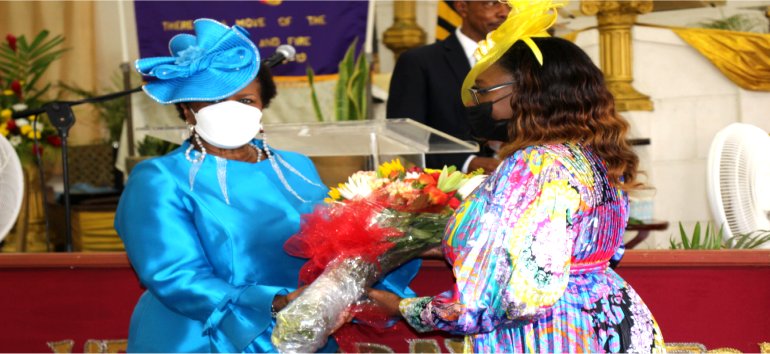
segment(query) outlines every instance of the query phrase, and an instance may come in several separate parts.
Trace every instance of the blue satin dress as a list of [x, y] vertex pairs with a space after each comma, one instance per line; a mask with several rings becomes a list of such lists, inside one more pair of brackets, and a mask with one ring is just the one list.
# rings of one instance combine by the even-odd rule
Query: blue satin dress
[[[305, 260], [290, 256], [283, 251], [284, 241], [299, 230], [301, 214], [310, 212], [326, 196], [327, 188], [313, 185], [281, 166], [287, 182], [307, 203], [300, 201], [283, 184], [268, 161], [255, 163], [227, 160], [225, 176], [229, 205], [224, 196], [217, 175], [217, 162], [212, 156], [206, 157], [196, 175], [191, 189], [190, 162], [184, 157], [187, 143], [165, 156], [140, 163], [133, 170], [120, 201], [116, 215], [115, 228], [123, 241], [129, 258], [141, 282], [147, 289], [138, 302], [131, 319], [128, 344], [128, 352], [276, 352], [269, 338], [275, 323], [271, 316], [271, 304], [275, 295], [288, 293], [296, 288], [299, 270]], [[415, 296], [407, 287], [420, 265], [417, 260], [394, 271], [378, 286], [405, 296]], [[311, 161], [303, 155], [271, 149], [304, 176], [322, 186], [321, 181]], [[336, 351], [336, 343], [331, 339], [321, 351]]]

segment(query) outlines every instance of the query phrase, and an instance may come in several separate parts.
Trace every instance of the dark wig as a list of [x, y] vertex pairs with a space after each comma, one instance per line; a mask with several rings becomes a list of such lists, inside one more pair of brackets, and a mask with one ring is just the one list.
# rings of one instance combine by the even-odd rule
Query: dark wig
[[593, 149], [607, 165], [608, 177], [613, 184], [623, 189], [629, 189], [636, 185], [635, 181], [639, 159], [625, 140], [629, 126], [628, 122], [616, 112], [613, 97], [606, 86], [602, 72], [581, 49], [571, 42], [560, 38], [532, 38], [543, 55], [543, 66], [538, 63], [531, 49], [521, 40], [515, 44], [495, 63], [513, 76], [513, 94], [510, 101], [514, 116], [508, 130], [512, 139], [501, 151], [501, 156], [509, 156], [521, 148], [532, 145], [569, 142], [580, 143]]
[[[267, 108], [272, 100], [277, 94], [276, 86], [271, 71], [266, 65], [262, 64], [260, 67], [259, 72], [256, 79], [260, 82], [260, 98], [263, 104], [263, 108]], [[179, 116], [183, 121], [186, 120], [183, 109], [181, 105], [183, 103], [176, 103], [175, 106]]]

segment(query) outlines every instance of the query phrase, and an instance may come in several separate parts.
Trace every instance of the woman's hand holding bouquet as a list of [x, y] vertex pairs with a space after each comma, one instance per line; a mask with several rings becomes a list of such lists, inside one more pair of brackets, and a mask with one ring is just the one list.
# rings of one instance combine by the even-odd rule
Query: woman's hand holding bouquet
[[348, 182], [332, 189], [326, 204], [304, 218], [300, 232], [288, 240], [285, 246], [286, 251], [295, 256], [309, 259], [301, 271], [300, 282], [309, 285], [305, 291], [278, 314], [272, 337], [273, 344], [280, 352], [312, 352], [323, 346], [329, 334], [348, 317], [348, 309], [384, 274], [440, 244], [445, 226], [454, 209], [459, 206], [461, 197], [470, 193], [485, 178], [478, 173], [464, 174], [451, 167], [440, 170], [404, 169], [399, 160], [383, 164], [375, 171], [360, 171], [349, 177]]

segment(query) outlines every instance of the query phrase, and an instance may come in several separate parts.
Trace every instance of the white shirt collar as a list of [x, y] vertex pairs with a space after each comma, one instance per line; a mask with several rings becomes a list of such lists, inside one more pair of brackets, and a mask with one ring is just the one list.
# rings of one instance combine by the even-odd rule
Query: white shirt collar
[[455, 34], [459, 41], [472, 68], [472, 66], [476, 63], [476, 59], [472, 56], [478, 47], [478, 43], [463, 33], [458, 26], [455, 30]]

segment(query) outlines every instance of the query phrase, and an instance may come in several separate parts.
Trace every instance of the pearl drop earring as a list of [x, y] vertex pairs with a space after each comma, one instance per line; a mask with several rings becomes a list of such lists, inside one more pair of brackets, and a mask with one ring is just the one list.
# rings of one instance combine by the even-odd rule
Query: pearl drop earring
[[203, 145], [201, 140], [198, 134], [194, 130], [194, 126], [190, 125], [191, 133], [193, 138], [198, 146], [201, 150], [200, 154], [196, 159], [192, 159], [190, 156], [194, 148], [193, 144], [189, 145], [185, 152], [185, 156], [188, 161], [192, 163], [198, 163], [202, 162], [205, 158], [207, 154], [206, 149]]

